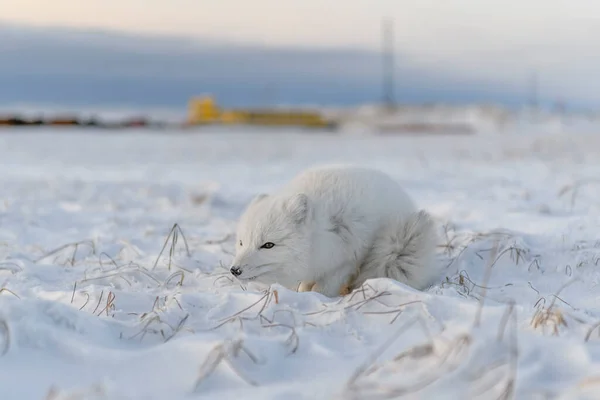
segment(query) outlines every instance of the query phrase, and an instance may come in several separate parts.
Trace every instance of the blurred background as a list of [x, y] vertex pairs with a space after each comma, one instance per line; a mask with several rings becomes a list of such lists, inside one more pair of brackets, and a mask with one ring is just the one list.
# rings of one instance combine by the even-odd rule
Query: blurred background
[[[378, 398], [485, 399], [581, 398], [599, 399], [600, 255], [600, 0], [0, 0], [0, 399], [189, 399], [193, 389], [202, 398], [267, 399]], [[391, 283], [375, 282], [368, 291], [330, 302], [321, 296], [300, 297], [282, 288], [263, 296], [254, 285], [243, 291], [230, 274], [239, 216], [258, 193], [274, 193], [305, 168], [328, 163], [349, 163], [379, 169], [401, 183], [419, 207], [432, 215], [440, 236], [436, 260], [442, 274], [425, 294]]]
[[2, 0], [0, 23], [0, 109], [7, 120], [28, 113], [33, 116], [100, 111], [140, 116], [191, 122], [192, 99], [208, 95], [215, 106], [223, 109], [310, 109], [337, 126], [393, 131], [435, 131], [434, 122], [461, 132], [504, 127], [511, 121], [535, 115], [547, 122], [595, 120], [599, 101], [600, 81], [595, 77], [600, 67], [600, 5], [592, 0], [445, 0], [375, 0], [316, 1], [239, 0], [201, 1], [194, 0], [146, 1], [88, 0], [82, 3], [69, 0]]

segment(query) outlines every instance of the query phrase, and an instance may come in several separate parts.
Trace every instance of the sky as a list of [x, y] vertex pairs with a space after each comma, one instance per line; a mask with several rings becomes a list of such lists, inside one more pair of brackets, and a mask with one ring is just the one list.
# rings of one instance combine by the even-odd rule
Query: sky
[[0, 94], [0, 101], [113, 102], [178, 104], [186, 101], [185, 97], [200, 90], [214, 92], [227, 103], [272, 102], [307, 103], [354, 103], [378, 101], [381, 96], [380, 70], [381, 22], [383, 17], [393, 18], [397, 75], [396, 91], [399, 101], [491, 101], [514, 105], [527, 101], [533, 74], [538, 77], [540, 99], [548, 103], [559, 100], [578, 107], [600, 107], [600, 51], [600, 3], [592, 0], [347, 0], [252, 0], [85, 0], [0, 0], [0, 49], [10, 52], [12, 59], [0, 66], [0, 84], [11, 89]]

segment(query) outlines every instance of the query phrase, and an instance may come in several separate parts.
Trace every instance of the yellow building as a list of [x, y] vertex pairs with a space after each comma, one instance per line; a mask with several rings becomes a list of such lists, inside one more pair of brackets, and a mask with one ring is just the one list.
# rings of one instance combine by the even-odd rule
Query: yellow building
[[218, 124], [254, 125], [273, 126], [298, 126], [314, 128], [327, 128], [332, 127], [333, 123], [327, 120], [319, 112], [301, 111], [277, 110], [222, 110], [216, 104], [214, 100], [211, 96], [207, 96], [191, 99], [188, 106], [188, 125]]

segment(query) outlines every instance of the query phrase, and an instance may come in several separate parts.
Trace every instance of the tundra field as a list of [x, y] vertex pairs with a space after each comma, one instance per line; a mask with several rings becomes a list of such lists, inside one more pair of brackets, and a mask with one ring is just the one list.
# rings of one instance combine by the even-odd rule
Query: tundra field
[[[0, 400], [199, 399], [598, 399], [600, 384], [600, 131], [567, 129], [561, 132], [514, 132], [461, 136], [357, 136], [278, 131], [213, 130], [194, 133], [107, 132], [59, 128], [0, 130]], [[297, 293], [277, 285], [240, 287], [227, 272], [234, 245], [234, 229], [238, 215], [255, 193], [272, 191], [306, 167], [331, 162], [347, 162], [379, 168], [401, 182], [419, 205], [435, 217], [440, 239], [437, 260], [445, 271], [434, 286], [422, 292], [387, 279], [372, 280], [344, 298], [328, 298], [316, 293]]]

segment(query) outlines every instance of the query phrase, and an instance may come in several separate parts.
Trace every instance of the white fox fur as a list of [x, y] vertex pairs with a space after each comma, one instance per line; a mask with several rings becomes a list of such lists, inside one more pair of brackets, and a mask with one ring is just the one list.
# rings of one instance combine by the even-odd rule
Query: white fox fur
[[239, 221], [236, 242], [236, 252], [230, 272], [242, 282], [253, 280], [267, 284], [276, 283], [299, 291], [314, 290], [330, 297], [338, 296], [341, 292], [359, 287], [366, 279], [385, 277], [394, 279], [418, 289], [425, 289], [440, 274], [435, 265], [435, 248], [437, 241], [433, 223], [425, 211], [418, 211], [412, 201], [399, 184], [387, 175], [377, 170], [361, 167], [340, 165], [311, 168], [299, 174], [277, 193], [257, 196], [248, 206]]

